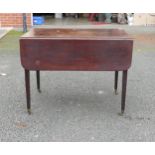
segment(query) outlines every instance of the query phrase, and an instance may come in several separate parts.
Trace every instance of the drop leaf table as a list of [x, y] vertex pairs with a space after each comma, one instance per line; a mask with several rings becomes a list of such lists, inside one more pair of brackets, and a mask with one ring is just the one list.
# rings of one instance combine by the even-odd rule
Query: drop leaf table
[[37, 83], [37, 88], [40, 93], [40, 71], [115, 71], [114, 85], [114, 89], [117, 94], [118, 76], [118, 72], [122, 70], [122, 89], [121, 108], [121, 112], [123, 115], [125, 108], [126, 89], [127, 83], [127, 74], [128, 70], [131, 65], [132, 58], [133, 40], [124, 30], [118, 29], [67, 29], [35, 28], [21, 36], [20, 41], [20, 49], [21, 63], [25, 71], [25, 84], [26, 88], [27, 108], [29, 115], [31, 112], [30, 85], [30, 71], [36, 71]]

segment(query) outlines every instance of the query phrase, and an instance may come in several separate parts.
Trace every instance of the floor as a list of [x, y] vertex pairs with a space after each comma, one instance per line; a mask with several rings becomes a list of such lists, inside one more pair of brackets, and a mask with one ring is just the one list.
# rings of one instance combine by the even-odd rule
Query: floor
[[[114, 72], [108, 72], [41, 72], [41, 84], [42, 94], [37, 93], [36, 84], [35, 73], [31, 72], [32, 111], [33, 112], [31, 116], [27, 114], [26, 107], [24, 80], [24, 72], [20, 62], [19, 47], [19, 38], [22, 34], [22, 32], [12, 31], [0, 40], [0, 122], [0, 141], [82, 141], [155, 141], [155, 77], [155, 27], [132, 27], [121, 25], [85, 25], [79, 27], [86, 28], [120, 28], [124, 29], [135, 38], [133, 56], [132, 66], [129, 71], [128, 85], [127, 90], [126, 110], [124, 116], [119, 115], [120, 110], [121, 92], [121, 72], [119, 75], [119, 94], [114, 96], [113, 89]], [[70, 24], [69, 26], [59, 25], [59, 27], [77, 27]]]
[[[33, 25], [36, 27], [41, 27], [39, 26], [43, 27], [46, 26], [44, 27], [57, 26], [61, 26], [72, 25], [77, 26], [88, 25], [86, 26], [91, 25], [107, 25], [103, 22], [101, 22], [89, 21], [88, 18], [84, 17], [77, 18], [69, 17], [65, 17], [61, 19], [57, 19], [51, 16], [45, 16], [44, 19], [45, 19], [45, 23], [42, 25]], [[113, 23], [110, 24], [113, 25], [117, 25], [119, 24]]]
[[67, 17], [60, 19], [51, 18], [50, 16], [46, 16], [45, 20], [45, 24], [46, 26], [49, 25], [69, 25], [67, 24], [74, 25], [88, 25], [90, 23], [87, 18], [76, 18], [78, 19], [71, 17]]

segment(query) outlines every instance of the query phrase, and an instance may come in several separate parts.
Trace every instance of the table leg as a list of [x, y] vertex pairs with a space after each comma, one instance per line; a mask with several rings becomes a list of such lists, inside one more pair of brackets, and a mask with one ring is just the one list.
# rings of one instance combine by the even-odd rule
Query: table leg
[[39, 91], [41, 94], [40, 83], [40, 71], [38, 69], [36, 72], [37, 84], [38, 93]]
[[125, 105], [126, 93], [127, 79], [127, 72], [128, 72], [126, 69], [124, 72], [123, 70], [122, 81], [122, 93], [121, 106], [121, 113], [123, 114], [125, 109]]
[[118, 85], [118, 71], [115, 71], [115, 82], [114, 87], [115, 95], [119, 94], [118, 93], [117, 89]]
[[31, 113], [31, 102], [30, 89], [30, 71], [25, 69], [25, 82], [26, 92], [27, 106], [27, 110], [30, 115]]

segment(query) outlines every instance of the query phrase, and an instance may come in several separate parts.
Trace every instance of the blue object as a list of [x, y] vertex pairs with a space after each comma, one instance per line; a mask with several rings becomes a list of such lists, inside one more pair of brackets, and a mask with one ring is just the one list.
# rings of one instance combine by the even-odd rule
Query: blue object
[[44, 24], [45, 20], [44, 22], [44, 17], [38, 16], [33, 16], [33, 25], [40, 25]]

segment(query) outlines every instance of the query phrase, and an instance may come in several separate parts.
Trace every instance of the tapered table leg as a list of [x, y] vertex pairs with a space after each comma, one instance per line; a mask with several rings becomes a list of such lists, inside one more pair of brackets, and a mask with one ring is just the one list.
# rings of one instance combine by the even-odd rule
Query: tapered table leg
[[25, 82], [26, 92], [27, 106], [27, 110], [30, 115], [31, 113], [31, 102], [30, 89], [30, 71], [25, 69]]
[[117, 89], [118, 85], [118, 71], [115, 71], [115, 80], [114, 87], [115, 95], [119, 94], [118, 93]]
[[126, 69], [124, 72], [123, 70], [122, 81], [122, 93], [121, 106], [121, 112], [123, 115], [125, 108], [125, 103], [126, 97], [126, 93], [127, 79], [127, 72], [128, 72]]
[[38, 69], [36, 72], [37, 85], [38, 92], [40, 92], [41, 94], [40, 83], [40, 71]]

